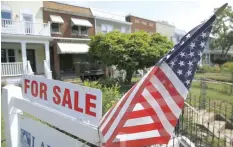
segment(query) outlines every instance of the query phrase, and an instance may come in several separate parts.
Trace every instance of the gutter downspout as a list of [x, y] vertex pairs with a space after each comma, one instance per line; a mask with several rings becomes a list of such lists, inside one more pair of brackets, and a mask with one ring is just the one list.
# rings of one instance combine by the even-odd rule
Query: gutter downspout
[[94, 22], [95, 28], [94, 26], [95, 34], [96, 36], [96, 31], [97, 33], [96, 28], [96, 17], [94, 15]]

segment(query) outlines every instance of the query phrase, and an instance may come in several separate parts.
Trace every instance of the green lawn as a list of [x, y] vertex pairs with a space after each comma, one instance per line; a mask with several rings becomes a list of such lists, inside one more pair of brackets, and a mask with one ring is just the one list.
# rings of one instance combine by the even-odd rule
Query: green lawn
[[195, 74], [195, 78], [199, 78], [203, 77], [208, 78], [214, 80], [228, 82], [232, 82], [233, 80], [232, 73], [228, 73], [222, 72], [220, 73], [197, 73]]

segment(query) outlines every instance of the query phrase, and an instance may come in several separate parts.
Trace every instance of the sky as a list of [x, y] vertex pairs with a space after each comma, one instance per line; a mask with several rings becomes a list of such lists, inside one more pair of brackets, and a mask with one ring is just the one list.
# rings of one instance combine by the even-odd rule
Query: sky
[[140, 1], [99, 1], [77, 0], [75, 1], [60, 1], [60, 2], [79, 6], [86, 7], [91, 7], [123, 15], [129, 14], [152, 20], [158, 21], [158, 20], [162, 21], [166, 21], [176, 26], [177, 29], [183, 30], [187, 32], [196, 26], [202, 21], [209, 18], [213, 13], [213, 9], [219, 7], [225, 3], [233, 7], [233, 0], [178, 0], [180, 1], [174, 0]]

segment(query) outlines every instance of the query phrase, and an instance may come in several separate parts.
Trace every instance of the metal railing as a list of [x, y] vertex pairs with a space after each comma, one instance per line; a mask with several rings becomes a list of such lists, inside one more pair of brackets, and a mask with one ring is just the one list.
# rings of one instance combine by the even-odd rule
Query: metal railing
[[23, 63], [21, 62], [12, 62], [10, 63], [1, 63], [1, 76], [15, 76], [22, 75], [24, 73], [23, 70]]
[[37, 23], [22, 21], [15, 21], [7, 19], [2, 19], [2, 25], [1, 27], [2, 33], [17, 34], [31, 35], [35, 35], [50, 36], [50, 23]]

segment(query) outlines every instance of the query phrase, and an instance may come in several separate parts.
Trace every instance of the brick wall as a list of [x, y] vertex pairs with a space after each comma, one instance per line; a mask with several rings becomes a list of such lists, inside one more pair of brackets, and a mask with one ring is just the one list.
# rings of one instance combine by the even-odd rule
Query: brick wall
[[153, 33], [156, 32], [156, 23], [153, 21], [146, 19], [141, 18], [134, 16], [130, 15], [126, 17], [126, 19], [128, 22], [132, 22], [131, 31], [133, 32], [141, 30], [145, 30], [144, 31]]

